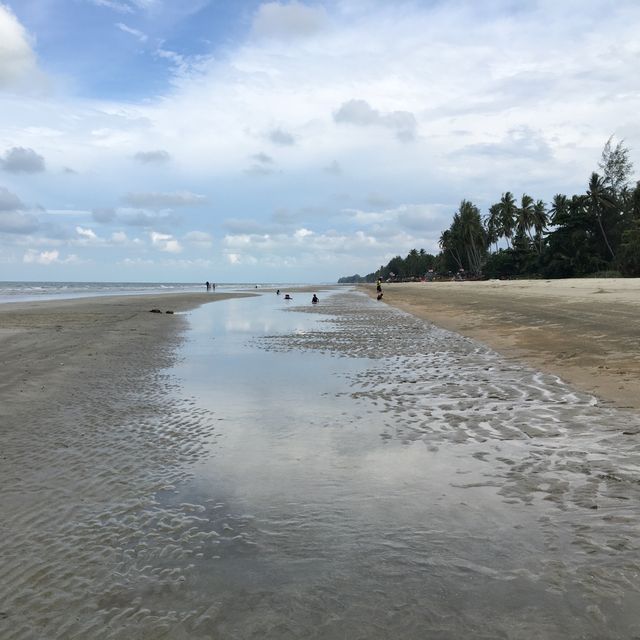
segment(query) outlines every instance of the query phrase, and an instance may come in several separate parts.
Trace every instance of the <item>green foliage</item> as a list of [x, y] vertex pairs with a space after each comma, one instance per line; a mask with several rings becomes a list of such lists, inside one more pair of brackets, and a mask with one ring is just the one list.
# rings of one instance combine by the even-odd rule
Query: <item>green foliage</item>
[[362, 280], [373, 281], [376, 277], [402, 279], [421, 278], [431, 268], [441, 274], [457, 272], [462, 269], [468, 274], [493, 278], [524, 277], [579, 277], [619, 271], [626, 276], [640, 276], [640, 181], [630, 187], [630, 179], [633, 166], [629, 158], [629, 149], [621, 142], [614, 146], [611, 137], [604, 147], [599, 165], [603, 175], [593, 172], [583, 193], [573, 195], [555, 194], [548, 208], [545, 202], [523, 193], [518, 204], [510, 191], [504, 192], [499, 201], [490, 206], [483, 220], [477, 206], [464, 199], [453, 215], [451, 225], [441, 233], [439, 241], [440, 253], [436, 257], [414, 249], [404, 258], [396, 256], [387, 264]]
[[484, 267], [483, 273], [487, 278], [494, 279], [503, 279], [513, 277], [517, 272], [517, 264], [516, 257], [512, 249], [500, 249], [489, 256]]
[[352, 276], [341, 277], [337, 282], [341, 284], [364, 283], [373, 283], [379, 278], [386, 280], [411, 280], [424, 278], [429, 270], [436, 268], [437, 257], [433, 255], [426, 253], [424, 249], [417, 250], [413, 248], [406, 257], [397, 256], [390, 260], [386, 266], [382, 266], [376, 271], [363, 276], [356, 274]]
[[622, 241], [618, 251], [617, 262], [619, 268], [622, 274], [626, 276], [640, 276], [640, 220], [635, 220], [630, 227], [622, 233]]
[[426, 253], [424, 249], [417, 250], [413, 248], [406, 257], [397, 256], [391, 259], [387, 265], [380, 268], [374, 275], [375, 278], [379, 277], [385, 280], [392, 279], [398, 280], [417, 279], [423, 278], [429, 270], [434, 268], [437, 259], [434, 255]]

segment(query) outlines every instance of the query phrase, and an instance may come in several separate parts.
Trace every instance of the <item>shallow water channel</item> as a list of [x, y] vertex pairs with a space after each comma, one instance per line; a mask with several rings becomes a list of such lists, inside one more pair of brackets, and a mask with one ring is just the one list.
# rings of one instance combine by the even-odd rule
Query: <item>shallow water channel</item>
[[188, 505], [199, 515], [192, 534], [198, 548], [184, 587], [198, 617], [192, 637], [239, 638], [640, 638], [638, 418], [598, 406], [592, 398], [574, 392], [557, 379], [505, 360], [489, 349], [348, 290], [322, 293], [319, 307], [308, 304], [311, 294], [296, 294], [289, 304], [272, 293], [208, 304], [190, 314], [191, 329], [172, 374], [179, 380], [180, 393], [194, 399], [194, 411], [206, 411], [214, 428], [189, 481], [159, 496], [161, 503]]

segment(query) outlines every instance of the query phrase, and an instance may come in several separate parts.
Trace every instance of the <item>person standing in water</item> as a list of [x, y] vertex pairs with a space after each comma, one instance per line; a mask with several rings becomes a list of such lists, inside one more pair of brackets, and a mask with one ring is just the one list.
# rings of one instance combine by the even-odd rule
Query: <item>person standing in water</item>
[[314, 294], [312, 298], [312, 304], [316, 304], [320, 301], [315, 293]]

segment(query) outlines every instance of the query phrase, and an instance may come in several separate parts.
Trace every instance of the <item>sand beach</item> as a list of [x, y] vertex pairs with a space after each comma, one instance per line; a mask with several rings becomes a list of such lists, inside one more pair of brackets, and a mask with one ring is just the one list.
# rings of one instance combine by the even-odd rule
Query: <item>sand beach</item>
[[[0, 305], [0, 357], [5, 373], [0, 385], [0, 637], [15, 640], [42, 638], [77, 639], [361, 638], [610, 639], [640, 635], [640, 541], [637, 518], [640, 419], [636, 411], [618, 408], [535, 363], [515, 338], [518, 318], [559, 330], [568, 311], [566, 298], [523, 290], [521, 297], [498, 291], [489, 305], [478, 292], [484, 283], [443, 284], [440, 301], [424, 297], [432, 285], [387, 285], [384, 305], [352, 287], [316, 288], [321, 303], [312, 306], [310, 290], [294, 291], [288, 303], [268, 290], [256, 295], [171, 294]], [[471, 319], [455, 333], [436, 325], [462, 313], [466, 299], [493, 321], [495, 334], [511, 344], [497, 350], [470, 337]], [[630, 316], [636, 302], [611, 298], [608, 306]], [[534, 320], [535, 299], [549, 299], [549, 311]], [[586, 310], [591, 294], [583, 292], [572, 308]], [[624, 322], [613, 339], [623, 342]]]
[[89, 593], [107, 603], [110, 597], [104, 586], [107, 576], [112, 580], [117, 560], [131, 539], [123, 522], [109, 528], [107, 521], [141, 506], [140, 496], [150, 496], [179, 477], [179, 464], [194, 457], [199, 446], [194, 417], [167, 397], [167, 381], [159, 373], [171, 363], [188, 321], [185, 312], [197, 306], [247, 294], [178, 294], [107, 297], [0, 304], [0, 443], [0, 638], [101, 638], [92, 616], [84, 617]]
[[[556, 280], [507, 280], [386, 284], [384, 290], [384, 301], [445, 328], [479, 340], [509, 357], [526, 362], [537, 368], [560, 376], [581, 390], [594, 394], [603, 402], [621, 408], [640, 410], [640, 279], [588, 279]], [[376, 292], [372, 286], [366, 289], [372, 295]]]

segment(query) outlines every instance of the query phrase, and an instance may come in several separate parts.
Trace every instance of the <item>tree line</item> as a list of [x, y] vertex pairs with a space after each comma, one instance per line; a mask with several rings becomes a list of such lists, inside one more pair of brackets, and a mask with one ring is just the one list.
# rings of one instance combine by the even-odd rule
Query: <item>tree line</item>
[[587, 182], [585, 192], [572, 195], [556, 194], [549, 204], [524, 193], [518, 200], [511, 191], [504, 192], [499, 201], [490, 206], [484, 217], [477, 206], [468, 200], [463, 200], [454, 215], [450, 226], [440, 234], [438, 256], [414, 249], [404, 258], [398, 256], [368, 275], [342, 278], [338, 282], [373, 282], [376, 278], [405, 280], [422, 278], [431, 273], [451, 275], [464, 272], [466, 276], [497, 278], [526, 277], [578, 277], [599, 274], [640, 276], [640, 181], [631, 184], [632, 164], [623, 140], [614, 145], [611, 137], [604, 147], [598, 167], [601, 172], [593, 172]]

